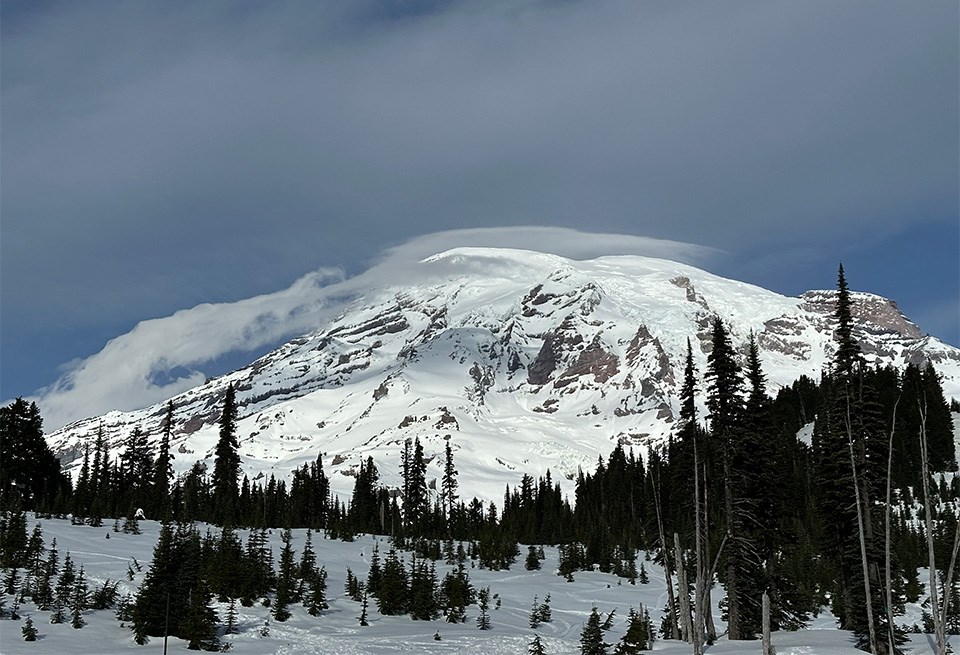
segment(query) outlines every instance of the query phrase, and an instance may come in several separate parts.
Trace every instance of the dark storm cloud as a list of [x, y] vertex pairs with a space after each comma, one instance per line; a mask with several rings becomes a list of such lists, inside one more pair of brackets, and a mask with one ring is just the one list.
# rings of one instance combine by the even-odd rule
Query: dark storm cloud
[[[57, 321], [79, 329], [128, 329], [135, 321], [206, 301], [230, 301], [283, 288], [307, 271], [331, 265], [355, 272], [385, 247], [440, 229], [541, 224], [691, 241], [743, 254], [799, 243], [814, 250], [837, 240], [894, 235], [916, 223], [957, 221], [957, 9], [955, 3], [879, 3], [397, 2], [343, 2], [326, 3], [135, 2], [4, 5], [2, 122], [4, 351], [21, 350], [31, 332]], [[4, 394], [31, 391], [11, 388], [7, 370]]]

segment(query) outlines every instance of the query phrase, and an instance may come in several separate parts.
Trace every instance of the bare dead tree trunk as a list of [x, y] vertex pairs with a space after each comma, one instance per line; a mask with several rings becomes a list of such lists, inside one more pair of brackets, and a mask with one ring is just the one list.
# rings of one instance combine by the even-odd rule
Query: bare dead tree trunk
[[952, 586], [958, 552], [960, 549], [960, 522], [958, 522], [955, 532], [951, 561], [947, 573], [944, 588], [944, 597], [941, 609], [941, 624], [946, 627], [947, 616], [950, 600], [950, 596], [949, 591]]
[[677, 567], [678, 587], [679, 599], [681, 618], [682, 639], [690, 644], [693, 631], [689, 594], [688, 591], [688, 581], [678, 534], [674, 532], [675, 559]]
[[727, 533], [734, 544], [734, 556], [728, 559], [726, 569], [726, 589], [727, 593], [728, 639], [733, 640], [740, 640], [739, 594], [738, 575], [736, 565], [736, 555], [740, 553], [737, 545], [736, 522], [734, 514], [734, 505], [729, 452], [724, 452], [724, 507], [727, 519]]
[[[930, 479], [928, 461], [926, 430], [926, 406], [917, 397], [917, 401], [920, 414], [920, 436], [921, 472], [924, 506], [926, 539], [928, 551], [929, 581], [930, 589], [930, 610], [934, 625], [935, 647], [936, 655], [946, 655], [945, 612], [940, 608], [938, 593], [937, 572], [935, 558], [932, 512], [930, 497]], [[948, 587], [944, 589], [945, 595], [949, 593]]]
[[769, 595], [765, 590], [762, 597], [762, 655], [775, 655], [771, 643], [771, 631], [770, 624], [771, 620], [770, 601]]
[[[861, 556], [862, 571], [864, 580], [864, 589], [868, 628], [868, 636], [870, 647], [870, 652], [874, 655], [878, 655], [877, 643], [873, 612], [869, 565], [867, 555], [864, 518], [864, 509], [861, 498], [860, 486], [857, 473], [853, 437], [850, 416], [849, 398], [848, 396], [845, 419], [850, 459], [858, 521], [858, 528]], [[870, 511], [868, 506], [865, 510]]]
[[696, 440], [694, 438], [694, 480], [695, 502], [695, 546], [696, 568], [695, 597], [695, 613], [693, 637], [693, 649], [694, 655], [702, 655], [703, 649], [704, 626], [705, 622], [703, 602], [706, 582], [705, 577], [705, 555], [703, 547], [704, 538], [702, 534], [703, 526], [706, 522], [706, 517], [701, 517], [700, 487], [699, 476], [699, 461]]
[[[712, 611], [712, 590], [714, 577], [719, 561], [719, 556], [726, 541], [725, 535], [717, 554], [717, 558], [713, 566], [707, 573], [705, 577], [704, 601], [707, 639], [708, 643], [713, 643], [717, 638], [717, 632]], [[704, 491], [703, 496], [703, 517], [709, 517], [709, 508], [707, 491], [707, 471], [705, 466], [703, 472], [704, 476], [703, 487]], [[704, 562], [709, 561], [709, 547], [708, 532], [706, 526], [704, 526], [704, 534], [705, 538], [704, 547]]]
[[659, 482], [655, 472], [652, 470], [651, 483], [654, 487], [653, 491], [654, 501], [657, 518], [658, 528], [663, 560], [662, 564], [664, 569], [666, 589], [667, 587], [670, 621], [670, 628], [671, 632], [668, 638], [675, 639], [679, 639], [679, 628], [676, 615], [676, 601], [673, 588], [672, 575], [669, 562], [669, 548], [666, 541], [661, 512]]
[[891, 552], [891, 487], [894, 431], [895, 431], [896, 412], [900, 397], [898, 396], [893, 408], [893, 414], [888, 444], [888, 458], [885, 515], [885, 601], [888, 626], [888, 653], [895, 654], [895, 640], [892, 593]]

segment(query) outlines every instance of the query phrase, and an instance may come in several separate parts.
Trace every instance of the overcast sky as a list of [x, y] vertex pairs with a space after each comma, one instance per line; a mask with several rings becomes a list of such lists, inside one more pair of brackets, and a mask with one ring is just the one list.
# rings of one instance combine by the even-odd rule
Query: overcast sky
[[[323, 2], [45, 2], [3, 0], [0, 113], [0, 399], [77, 386], [85, 362], [123, 334], [149, 331], [149, 319], [210, 313], [206, 322], [219, 325], [265, 303], [282, 323], [293, 305], [281, 299], [347, 280], [431, 246], [507, 244], [590, 257], [611, 249], [676, 257], [718, 273], [788, 294], [832, 286], [841, 260], [853, 288], [888, 295], [926, 331], [960, 346], [960, 173], [958, 5], [954, 2], [770, 2], [504, 1], [331, 0]], [[198, 348], [163, 367], [152, 361], [153, 379], [115, 404], [130, 406], [171, 390], [156, 375], [187, 383], [237, 363], [285, 332], [278, 326], [213, 349]], [[85, 411], [75, 403], [55, 420]], [[101, 397], [86, 414], [103, 412]], [[287, 329], [310, 328], [292, 320]]]

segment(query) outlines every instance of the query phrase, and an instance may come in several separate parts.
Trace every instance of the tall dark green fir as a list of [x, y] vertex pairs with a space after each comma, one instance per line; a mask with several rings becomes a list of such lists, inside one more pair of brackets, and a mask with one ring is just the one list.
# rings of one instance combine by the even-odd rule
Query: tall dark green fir
[[236, 432], [237, 409], [235, 391], [232, 383], [226, 390], [223, 409], [219, 423], [219, 439], [215, 451], [215, 462], [212, 480], [214, 519], [222, 523], [232, 523], [239, 491], [238, 485], [240, 462]]

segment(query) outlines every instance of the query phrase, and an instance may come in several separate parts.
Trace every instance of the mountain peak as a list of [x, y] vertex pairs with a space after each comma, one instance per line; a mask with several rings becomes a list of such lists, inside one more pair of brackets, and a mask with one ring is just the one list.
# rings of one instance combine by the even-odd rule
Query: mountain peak
[[[387, 484], [399, 483], [398, 457], [405, 439], [419, 437], [431, 462], [429, 475], [439, 477], [443, 448], [451, 443], [466, 493], [496, 499], [525, 472], [572, 478], [580, 467], [587, 469], [619, 443], [645, 449], [664, 440], [674, 427], [687, 338], [694, 344], [694, 358], [701, 373], [705, 372], [712, 320], [718, 316], [727, 323], [733, 343], [743, 354], [751, 331], [757, 338], [770, 393], [804, 375], [816, 379], [833, 353], [834, 291], [811, 291], [793, 299], [672, 261], [636, 256], [616, 256], [580, 261], [532, 251], [486, 248], [456, 248], [422, 260], [416, 284], [392, 284], [367, 292], [331, 322], [287, 343], [245, 367], [174, 397], [177, 470], [187, 470], [197, 459], [211, 459], [223, 396], [228, 384], [236, 385], [240, 416], [237, 426], [244, 471], [249, 477], [286, 473], [324, 453], [324, 466], [334, 473], [333, 491], [348, 494], [359, 462], [373, 455]], [[888, 300], [868, 293], [853, 293], [855, 333], [867, 360], [899, 366], [932, 360], [943, 375], [946, 394], [960, 395], [960, 351], [925, 335]], [[166, 402], [139, 411], [111, 413], [64, 427], [48, 437], [67, 465], [76, 465], [84, 442], [92, 438], [100, 421], [115, 452], [134, 425], [157, 437]]]

